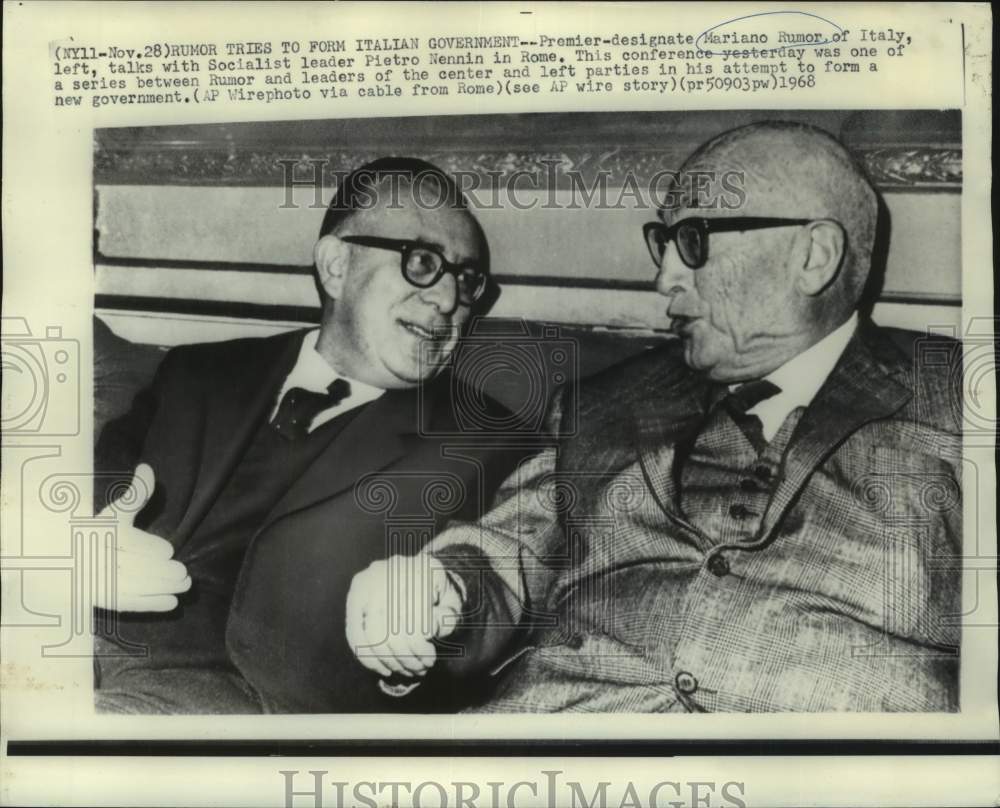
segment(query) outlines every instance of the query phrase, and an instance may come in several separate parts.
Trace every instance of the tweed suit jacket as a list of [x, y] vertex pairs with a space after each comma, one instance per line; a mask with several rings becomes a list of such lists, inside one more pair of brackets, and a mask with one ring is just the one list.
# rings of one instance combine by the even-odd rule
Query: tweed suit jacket
[[[461, 661], [464, 670], [486, 672], [499, 680], [494, 697], [480, 709], [502, 711], [950, 711], [958, 709], [961, 516], [960, 344], [951, 340], [880, 328], [863, 322], [794, 430], [759, 528], [752, 540], [725, 543], [694, 528], [677, 506], [674, 455], [699, 429], [717, 387], [686, 367], [676, 342], [612, 369], [557, 398], [551, 414], [552, 446], [522, 464], [501, 489], [492, 511], [477, 524], [454, 527], [439, 535], [428, 548], [464, 577], [470, 598], [456, 642], [476, 631], [482, 642]], [[580, 425], [576, 435], [558, 433], [570, 409]]]

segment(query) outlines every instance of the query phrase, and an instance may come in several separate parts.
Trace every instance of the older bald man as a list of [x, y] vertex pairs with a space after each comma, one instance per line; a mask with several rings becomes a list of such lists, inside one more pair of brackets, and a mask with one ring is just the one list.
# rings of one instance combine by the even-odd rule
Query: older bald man
[[[934, 342], [951, 363], [922, 364], [919, 335], [877, 327], [857, 312], [871, 265], [877, 216], [877, 195], [850, 153], [828, 133], [795, 123], [761, 123], [726, 132], [693, 153], [681, 171], [744, 177], [745, 204], [734, 211], [689, 198], [644, 228], [676, 341], [618, 367], [556, 400], [550, 419], [557, 442], [509, 479], [496, 506], [479, 524], [446, 530], [420, 557], [380, 562], [355, 577], [348, 600], [347, 635], [363, 664], [384, 675], [419, 674], [431, 664], [496, 675], [497, 688], [485, 709], [501, 711], [949, 711], [957, 709], [960, 594], [958, 572], [947, 563], [961, 554], [961, 424], [957, 342]], [[437, 572], [438, 588], [463, 601], [461, 615], [438, 614], [421, 636], [387, 629], [388, 569]], [[577, 434], [560, 436], [561, 413], [576, 410]], [[438, 590], [425, 605], [433, 614], [446, 599]]]

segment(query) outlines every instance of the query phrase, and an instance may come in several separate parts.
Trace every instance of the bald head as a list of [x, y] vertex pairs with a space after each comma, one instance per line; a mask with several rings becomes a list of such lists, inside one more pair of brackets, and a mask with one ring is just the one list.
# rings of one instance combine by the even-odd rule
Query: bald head
[[[709, 141], [686, 161], [681, 172], [693, 185], [677, 206], [661, 211], [666, 229], [655, 230], [664, 240], [656, 289], [668, 299], [667, 313], [673, 330], [684, 339], [687, 364], [717, 380], [733, 382], [761, 378], [804, 351], [846, 322], [859, 303], [870, 268], [878, 210], [876, 193], [848, 151], [828, 133], [800, 124], [766, 122], [734, 129]], [[735, 210], [732, 204], [734, 179], [741, 190]]]
[[788, 122], [763, 122], [748, 125], [725, 132], [700, 147], [685, 163], [683, 171], [738, 171], [744, 178], [745, 202], [738, 215], [822, 219], [838, 221], [846, 235], [841, 269], [835, 281], [842, 304], [854, 310], [861, 296], [870, 269], [878, 213], [876, 193], [858, 162], [838, 140], [823, 130], [804, 124]]

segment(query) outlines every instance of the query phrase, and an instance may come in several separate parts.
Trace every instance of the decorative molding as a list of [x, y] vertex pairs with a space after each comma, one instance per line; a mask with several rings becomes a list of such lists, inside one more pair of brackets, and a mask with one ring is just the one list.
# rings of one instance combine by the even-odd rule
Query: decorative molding
[[962, 182], [962, 150], [957, 147], [924, 146], [912, 148], [878, 148], [859, 150], [858, 154], [874, 183], [880, 188], [898, 190], [912, 189], [961, 190]]
[[[94, 155], [95, 184], [242, 186], [281, 186], [286, 182], [289, 170], [297, 183], [313, 183], [318, 174], [323, 187], [335, 187], [337, 176], [378, 157], [393, 154], [393, 149], [363, 150], [334, 150], [240, 146], [232, 142], [228, 144], [175, 143], [126, 146], [98, 143]], [[525, 172], [554, 183], [556, 188], [569, 188], [568, 171], [577, 171], [588, 184], [604, 172], [611, 187], [620, 187], [630, 172], [640, 184], [648, 182], [656, 173], [677, 167], [691, 149], [682, 144], [674, 147], [650, 148], [633, 145], [610, 147], [579, 146], [562, 149], [487, 149], [407, 150], [410, 155], [422, 157], [449, 172], [472, 172], [486, 178], [490, 184], [507, 180], [517, 172]], [[896, 145], [854, 148], [880, 191], [960, 191], [962, 183], [962, 148], [952, 145]]]

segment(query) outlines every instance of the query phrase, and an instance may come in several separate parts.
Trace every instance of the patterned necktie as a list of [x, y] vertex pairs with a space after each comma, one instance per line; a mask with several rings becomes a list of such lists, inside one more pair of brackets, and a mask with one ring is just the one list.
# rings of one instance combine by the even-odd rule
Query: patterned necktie
[[756, 415], [752, 415], [747, 412], [759, 403], [780, 393], [782, 389], [768, 380], [757, 380], [739, 385], [722, 399], [722, 405], [726, 408], [733, 419], [753, 445], [759, 455], [768, 444], [763, 435], [763, 429], [761, 421]]
[[332, 382], [324, 393], [311, 391], [298, 387], [288, 389], [282, 399], [272, 424], [276, 431], [289, 441], [299, 440], [305, 437], [314, 418], [322, 411], [336, 405], [349, 396], [351, 392], [350, 384], [345, 380], [339, 378]]

